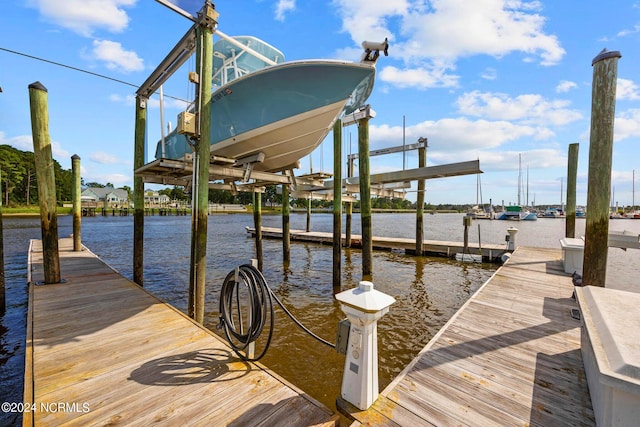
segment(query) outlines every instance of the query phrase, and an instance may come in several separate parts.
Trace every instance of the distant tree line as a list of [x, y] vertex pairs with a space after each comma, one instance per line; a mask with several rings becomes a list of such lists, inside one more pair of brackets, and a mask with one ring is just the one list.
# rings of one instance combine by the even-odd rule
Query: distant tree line
[[[30, 205], [38, 203], [37, 181], [35, 167], [34, 152], [22, 151], [8, 145], [0, 145], [0, 164], [1, 178], [0, 185], [3, 204], [8, 207]], [[56, 187], [56, 194], [57, 200], [70, 201], [72, 196], [72, 187], [73, 183], [71, 170], [64, 170], [57, 161], [53, 159]]]

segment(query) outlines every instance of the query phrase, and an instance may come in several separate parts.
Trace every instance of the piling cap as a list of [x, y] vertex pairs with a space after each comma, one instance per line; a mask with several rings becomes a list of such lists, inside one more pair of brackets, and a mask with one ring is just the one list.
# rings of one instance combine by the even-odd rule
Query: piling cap
[[376, 313], [383, 310], [391, 305], [395, 302], [395, 299], [389, 295], [374, 289], [373, 283], [368, 281], [361, 281], [358, 287], [339, 293], [334, 297], [343, 304], [351, 307], [366, 313]]
[[592, 61], [592, 67], [596, 63], [602, 60], [610, 58], [619, 58], [623, 55], [618, 51], [608, 51], [605, 47]]
[[37, 81], [28, 86], [29, 89], [42, 90], [40, 91], [48, 92], [47, 88], [41, 83], [41, 82]]

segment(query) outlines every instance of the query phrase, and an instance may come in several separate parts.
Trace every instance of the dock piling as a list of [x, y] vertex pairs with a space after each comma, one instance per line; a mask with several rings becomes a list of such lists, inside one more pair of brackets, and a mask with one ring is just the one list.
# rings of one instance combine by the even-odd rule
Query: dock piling
[[358, 142], [359, 160], [360, 202], [362, 245], [362, 271], [363, 279], [372, 275], [372, 217], [370, 181], [369, 132], [369, 116], [358, 120]]
[[255, 240], [256, 252], [257, 266], [258, 270], [262, 271], [263, 263], [262, 236], [261, 208], [261, 201], [262, 195], [259, 191], [254, 191], [253, 196], [253, 210], [255, 233]]
[[44, 283], [60, 283], [60, 268], [58, 248], [57, 212], [55, 180], [53, 164], [52, 150], [49, 132], [48, 101], [48, 91], [39, 81], [29, 85], [29, 90], [32, 132], [34, 149], [34, 156], [37, 176], [43, 248]]
[[[418, 180], [417, 188], [416, 215], [416, 256], [423, 256], [424, 232], [424, 204], [425, 180], [423, 179]], [[426, 159], [427, 139], [422, 137], [417, 141], [420, 143], [424, 143], [424, 146], [418, 149], [418, 154], [419, 168], [426, 167]]]
[[[142, 177], [134, 175], [134, 186], [133, 190], [134, 206], [133, 259], [133, 281], [138, 285], [143, 286], [144, 276], [144, 219], [145, 214], [144, 199], [144, 182]], [[134, 171], [145, 165], [145, 149], [147, 113], [146, 107], [147, 103], [147, 98], [137, 94], [136, 101], [134, 156]]]
[[283, 240], [282, 238], [283, 246], [283, 262], [288, 263], [290, 260], [290, 191], [289, 184], [282, 184], [282, 218]]
[[341, 247], [342, 241], [341, 237], [342, 221], [342, 165], [341, 161], [342, 157], [342, 121], [337, 118], [333, 128], [334, 152], [334, 186], [333, 190], [334, 194], [333, 203], [333, 288], [334, 295], [340, 291], [341, 283]]
[[81, 251], [81, 185], [80, 162], [81, 158], [76, 154], [71, 157], [72, 163], [72, 176], [73, 184], [72, 191], [73, 231], [73, 250], [77, 252]]
[[206, 16], [216, 16], [211, 3], [206, 2], [200, 14], [201, 18], [196, 28], [196, 63], [198, 67], [199, 79], [196, 103], [199, 113], [197, 120], [198, 134], [197, 149], [197, 174], [193, 192], [194, 197], [192, 247], [191, 267], [193, 280], [190, 286], [193, 300], [193, 305], [189, 307], [191, 317], [201, 325], [204, 321], [204, 311], [206, 276], [208, 209], [209, 177], [211, 134], [211, 103], [213, 48], [213, 32], [217, 22], [208, 20]]
[[589, 211], [586, 220], [583, 281], [583, 286], [605, 286], [608, 244], [609, 207], [610, 195], [615, 105], [618, 60], [622, 55], [617, 51], [609, 51], [605, 49], [593, 59], [592, 105], [590, 139], [587, 206]]
[[566, 208], [565, 237], [574, 238], [575, 236], [576, 208], [576, 196], [577, 174], [579, 143], [569, 144], [568, 156], [566, 197], [567, 203]]

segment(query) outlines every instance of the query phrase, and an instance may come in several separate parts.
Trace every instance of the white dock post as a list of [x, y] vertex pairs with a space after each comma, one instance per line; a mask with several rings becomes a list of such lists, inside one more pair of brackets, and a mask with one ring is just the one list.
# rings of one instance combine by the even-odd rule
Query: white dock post
[[516, 242], [516, 234], [517, 234], [519, 230], [517, 228], [513, 227], [509, 227], [507, 230], [508, 234], [509, 232], [508, 250], [510, 251], [514, 251], [517, 247]]
[[339, 293], [335, 296], [351, 323], [341, 391], [342, 398], [362, 410], [368, 409], [375, 401], [379, 395], [378, 384], [377, 324], [379, 319], [389, 311], [389, 306], [396, 301], [393, 297], [373, 289], [373, 283], [366, 281], [361, 281], [359, 287]]

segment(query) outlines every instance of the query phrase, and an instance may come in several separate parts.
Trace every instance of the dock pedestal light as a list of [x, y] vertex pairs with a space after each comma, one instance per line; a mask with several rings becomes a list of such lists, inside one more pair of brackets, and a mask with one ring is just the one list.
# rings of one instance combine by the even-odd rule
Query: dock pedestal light
[[513, 251], [517, 248], [516, 241], [516, 234], [517, 234], [519, 230], [517, 228], [513, 227], [509, 227], [507, 230], [509, 239], [508, 242], [508, 249], [509, 251]]
[[360, 281], [359, 287], [339, 293], [335, 297], [341, 303], [341, 307], [351, 323], [346, 356], [341, 392], [342, 398], [362, 410], [368, 409], [375, 401], [379, 395], [378, 384], [377, 324], [379, 319], [389, 311], [389, 306], [395, 302], [394, 298], [373, 288], [373, 283], [366, 281]]

